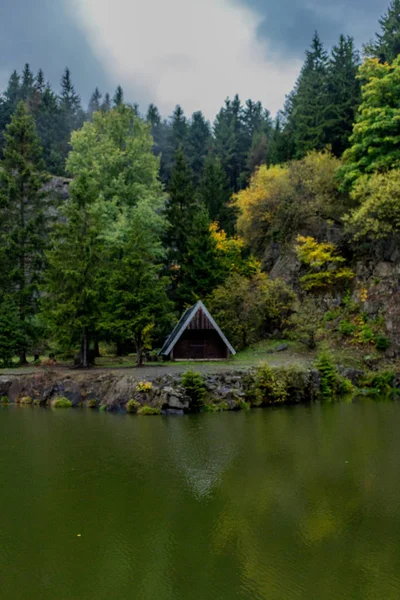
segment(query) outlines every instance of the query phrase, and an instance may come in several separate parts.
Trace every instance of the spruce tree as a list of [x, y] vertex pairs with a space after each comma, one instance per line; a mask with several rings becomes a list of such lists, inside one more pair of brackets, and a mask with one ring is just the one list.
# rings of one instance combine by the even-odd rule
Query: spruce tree
[[212, 222], [216, 221], [226, 232], [232, 234], [234, 230], [235, 218], [235, 214], [233, 208], [228, 205], [233, 191], [229, 188], [229, 181], [218, 157], [210, 153], [205, 160], [204, 172], [199, 187], [199, 198], [206, 208]]
[[359, 54], [355, 48], [353, 38], [340, 35], [339, 44], [333, 47], [327, 71], [327, 99], [328, 103], [325, 115], [325, 140], [332, 148], [333, 154], [340, 157], [349, 144], [348, 140], [351, 134], [356, 115], [361, 99], [361, 89], [360, 82], [357, 76], [360, 63]]
[[65, 157], [62, 150], [62, 142], [61, 133], [62, 135], [61, 111], [58, 104], [58, 100], [56, 95], [48, 84], [40, 98], [37, 110], [36, 123], [37, 131], [41, 141], [43, 152], [43, 159], [45, 163], [46, 169], [49, 173], [56, 175], [63, 174], [65, 167]]
[[387, 12], [379, 21], [381, 28], [381, 33], [377, 33], [374, 40], [369, 43], [365, 48], [365, 52], [368, 56], [378, 58], [381, 63], [385, 62], [392, 63], [400, 53], [400, 0], [392, 0], [390, 4]]
[[293, 140], [295, 158], [301, 158], [313, 149], [323, 149], [326, 144], [326, 112], [328, 100], [327, 93], [327, 74], [328, 56], [317, 33], [315, 33], [310, 50], [306, 50], [306, 59], [294, 91], [288, 99], [289, 104], [287, 108], [288, 116], [288, 130]]
[[70, 147], [70, 143], [71, 133], [81, 127], [84, 121], [84, 113], [82, 109], [80, 97], [76, 92], [72, 83], [70, 70], [66, 68], [61, 81], [61, 91], [59, 99], [60, 117], [60, 130], [59, 128], [60, 141], [59, 145], [61, 154], [64, 160], [67, 158]]
[[205, 158], [207, 154], [211, 141], [211, 132], [209, 123], [206, 120], [200, 111], [193, 114], [189, 127], [187, 138], [187, 157], [191, 168], [193, 172], [194, 180], [196, 184], [199, 182], [203, 172]]
[[3, 133], [6, 126], [10, 121], [12, 115], [15, 111], [21, 96], [21, 89], [20, 78], [16, 70], [14, 71], [10, 77], [6, 90], [0, 99], [0, 147], [2, 147], [4, 142], [3, 137]]
[[33, 96], [35, 79], [33, 74], [28, 63], [27, 63], [24, 68], [22, 75], [22, 80], [20, 92], [20, 98], [26, 102], [30, 105]]
[[20, 329], [25, 339], [20, 346], [20, 363], [25, 364], [27, 351], [35, 336], [34, 326], [32, 320], [38, 309], [38, 286], [42, 276], [44, 264], [44, 250], [46, 243], [46, 225], [44, 199], [41, 191], [44, 181], [41, 158], [41, 148], [34, 121], [24, 102], [20, 102], [10, 124], [7, 126], [5, 134], [4, 158], [0, 175], [0, 241], [8, 268], [8, 286], [17, 307]]
[[113, 106], [115, 107], [119, 107], [124, 101], [124, 94], [123, 90], [121, 86], [118, 86], [115, 92], [113, 99]]
[[90, 99], [88, 109], [88, 114], [89, 118], [92, 118], [93, 114], [93, 113], [98, 112], [101, 108], [101, 101], [102, 95], [99, 90], [97, 86]]
[[229, 185], [235, 191], [239, 191], [241, 184], [241, 176], [246, 167], [247, 157], [251, 142], [246, 132], [243, 120], [243, 109], [239, 97], [236, 95], [233, 100], [227, 99], [224, 106], [220, 111], [215, 120], [214, 125], [215, 150], [229, 179]]
[[104, 112], [108, 112], [110, 109], [111, 111], [111, 101], [110, 94], [108, 93], [106, 93], [104, 97], [104, 100], [101, 106], [101, 111]]

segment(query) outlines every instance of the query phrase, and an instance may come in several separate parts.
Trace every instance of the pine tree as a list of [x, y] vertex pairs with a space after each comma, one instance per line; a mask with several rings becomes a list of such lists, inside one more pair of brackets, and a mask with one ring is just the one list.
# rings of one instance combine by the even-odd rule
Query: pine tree
[[333, 154], [340, 157], [349, 144], [348, 140], [351, 134], [356, 115], [361, 99], [361, 86], [357, 75], [360, 64], [359, 52], [355, 49], [353, 38], [340, 35], [339, 44], [333, 47], [327, 71], [327, 84], [328, 104], [325, 114], [325, 131], [326, 141], [332, 148]]
[[99, 90], [97, 86], [90, 99], [88, 109], [88, 114], [89, 118], [92, 118], [93, 114], [101, 109], [101, 101], [102, 95]]
[[24, 102], [20, 102], [10, 124], [6, 127], [4, 157], [0, 174], [0, 242], [8, 264], [9, 286], [18, 309], [20, 329], [24, 336], [24, 341], [20, 348], [20, 361], [25, 364], [27, 351], [35, 335], [32, 319], [38, 309], [38, 286], [43, 272], [46, 224], [44, 209], [44, 200], [41, 191], [44, 180], [42, 173], [41, 149], [34, 122]]
[[121, 86], [118, 86], [115, 92], [113, 99], [113, 106], [115, 107], [119, 107], [124, 101], [124, 94], [123, 90]]
[[35, 79], [35, 84], [34, 84], [36, 89], [40, 94], [44, 93], [46, 86], [45, 78], [44, 73], [42, 69], [39, 69]]
[[310, 50], [306, 50], [306, 59], [294, 91], [288, 98], [288, 105], [286, 109], [288, 120], [287, 126], [293, 141], [295, 158], [301, 158], [314, 149], [323, 149], [326, 144], [326, 133], [325, 128], [326, 124], [327, 92], [327, 70], [328, 58], [318, 34], [315, 33]]
[[43, 152], [43, 159], [45, 163], [47, 171], [52, 174], [58, 175], [63, 173], [65, 169], [65, 157], [63, 153], [62, 136], [63, 133], [61, 120], [62, 116], [57, 97], [48, 84], [41, 96], [37, 111], [36, 124], [39, 137], [41, 141]]
[[175, 153], [179, 147], [185, 148], [186, 146], [187, 137], [189, 128], [188, 123], [183, 110], [180, 105], [177, 105], [172, 116], [171, 138], [170, 141], [173, 153]]
[[368, 44], [364, 49], [367, 56], [378, 58], [381, 63], [385, 62], [392, 63], [400, 53], [400, 0], [392, 0], [390, 4], [387, 12], [379, 21], [381, 28], [381, 33], [375, 35], [375, 39]]
[[206, 120], [200, 111], [193, 114], [190, 124], [187, 139], [187, 157], [194, 176], [194, 182], [198, 183], [203, 173], [204, 163], [211, 141], [211, 132], [209, 123]]

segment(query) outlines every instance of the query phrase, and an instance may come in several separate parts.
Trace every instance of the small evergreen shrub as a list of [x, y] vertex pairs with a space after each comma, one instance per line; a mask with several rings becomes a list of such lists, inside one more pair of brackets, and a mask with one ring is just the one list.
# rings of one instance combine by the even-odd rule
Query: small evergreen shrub
[[4, 396], [0, 398], [0, 403], [4, 406], [8, 405], [9, 403], [9, 398], [6, 396]]
[[204, 382], [203, 376], [199, 373], [189, 369], [186, 373], [184, 373], [181, 379], [181, 385], [185, 390], [186, 394], [190, 397], [191, 401], [191, 408], [197, 410], [198, 410], [204, 406], [204, 402], [207, 392]]
[[97, 400], [95, 399], [90, 399], [87, 404], [88, 408], [93, 409], [95, 409], [97, 406]]
[[355, 390], [355, 388], [353, 384], [348, 378], [344, 377], [339, 377], [338, 386], [338, 393], [343, 396], [347, 395], [354, 394]]
[[73, 407], [73, 403], [68, 399], [64, 397], [57, 397], [53, 402], [52, 404], [53, 408], [69, 408]]
[[318, 358], [316, 363], [316, 367], [319, 372], [321, 383], [320, 394], [323, 399], [331, 399], [335, 397], [338, 391], [339, 385], [339, 377], [335, 366], [329, 354], [325, 353], [321, 353]]
[[139, 402], [138, 402], [133, 399], [129, 400], [126, 406], [126, 412], [132, 414], [137, 413], [141, 406]]
[[212, 413], [219, 412], [219, 406], [213, 403], [205, 403], [202, 408], [203, 412]]
[[147, 405], [146, 405], [142, 407], [137, 411], [138, 416], [139, 415], [147, 416], [160, 415], [161, 413], [161, 409], [157, 407], [151, 407]]

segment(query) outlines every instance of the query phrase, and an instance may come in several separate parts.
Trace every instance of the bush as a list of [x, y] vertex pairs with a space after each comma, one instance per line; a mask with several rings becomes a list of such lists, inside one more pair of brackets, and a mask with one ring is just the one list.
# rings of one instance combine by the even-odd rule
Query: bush
[[287, 400], [287, 390], [284, 382], [276, 370], [271, 369], [266, 363], [256, 369], [248, 394], [252, 405], [256, 406], [283, 403]]
[[19, 399], [18, 403], [24, 405], [30, 405], [33, 403], [33, 399], [29, 396], [26, 396]]
[[152, 391], [153, 387], [152, 382], [142, 381], [137, 384], [136, 389], [137, 392], [143, 392], [148, 393]]
[[181, 378], [181, 386], [185, 389], [186, 393], [191, 399], [191, 408], [198, 410], [204, 406], [204, 401], [207, 391], [204, 382], [203, 376], [199, 373], [192, 370], [188, 370]]
[[68, 399], [64, 397], [57, 397], [52, 403], [52, 407], [55, 408], [69, 408], [73, 407], [73, 406], [72, 402]]
[[147, 416], [160, 415], [161, 413], [161, 409], [156, 407], [151, 407], [147, 405], [146, 405], [142, 407], [137, 411], [138, 416], [139, 415]]
[[342, 320], [339, 324], [338, 331], [344, 336], [353, 336], [357, 329], [357, 326], [353, 323], [347, 320]]
[[0, 398], [0, 403], [4, 406], [9, 404], [9, 398], [6, 396], [4, 396]]
[[347, 378], [343, 377], [339, 377], [338, 386], [338, 393], [343, 396], [347, 395], [354, 394], [355, 390], [355, 388], [352, 382]]
[[388, 371], [383, 371], [376, 373], [372, 373], [363, 378], [361, 383], [364, 388], [368, 389], [377, 393], [387, 393], [393, 389], [395, 382], [395, 372], [390, 370]]
[[87, 404], [88, 408], [94, 409], [97, 408], [97, 400], [95, 399], [90, 399]]
[[141, 406], [139, 402], [138, 402], [133, 399], [129, 400], [126, 406], [126, 409], [127, 413], [134, 414], [132, 413], [137, 413]]
[[320, 394], [323, 399], [330, 399], [335, 397], [338, 391], [339, 385], [339, 377], [335, 366], [330, 356], [326, 352], [319, 355], [316, 363], [316, 367], [319, 372], [321, 381]]
[[251, 406], [250, 403], [246, 402], [246, 401], [241, 399], [238, 403], [239, 408], [242, 410], [246, 411], [250, 410]]
[[378, 335], [375, 340], [375, 343], [377, 350], [381, 351], [385, 351], [390, 347], [391, 343], [391, 342], [386, 336], [382, 335]]

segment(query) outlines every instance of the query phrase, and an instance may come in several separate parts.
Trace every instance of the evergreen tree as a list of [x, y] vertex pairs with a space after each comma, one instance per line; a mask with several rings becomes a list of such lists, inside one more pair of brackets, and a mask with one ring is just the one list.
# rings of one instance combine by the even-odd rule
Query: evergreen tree
[[349, 37], [345, 38], [342, 34], [337, 45], [333, 47], [327, 73], [327, 82], [328, 104], [325, 116], [326, 120], [325, 127], [326, 142], [330, 144], [335, 155], [340, 157], [348, 146], [348, 142], [361, 98], [361, 86], [357, 76], [360, 63], [359, 53], [355, 48], [353, 38]]
[[74, 85], [72, 84], [70, 70], [66, 68], [61, 81], [61, 93], [59, 98], [60, 120], [60, 127], [59, 132], [60, 138], [59, 146], [61, 155], [66, 161], [70, 147], [70, 143], [71, 133], [81, 127], [84, 121], [84, 114], [81, 105], [80, 96], [76, 93]]
[[56, 175], [61, 173], [65, 170], [64, 157], [60, 143], [61, 113], [58, 104], [58, 100], [56, 95], [48, 85], [44, 91], [40, 99], [36, 121], [37, 131], [41, 141], [43, 152], [43, 158], [48, 172]]
[[41, 170], [41, 149], [34, 122], [24, 102], [20, 102], [10, 124], [7, 126], [5, 135], [4, 158], [0, 175], [0, 241], [8, 270], [8, 276], [3, 277], [8, 280], [8, 285], [18, 310], [20, 329], [24, 339], [20, 346], [20, 362], [25, 364], [27, 351], [34, 338], [35, 334], [32, 318], [36, 314], [38, 305], [38, 287], [44, 266], [45, 228], [44, 200], [41, 191], [44, 180]]
[[227, 274], [224, 274], [221, 263], [219, 259], [216, 240], [211, 234], [210, 227], [210, 219], [206, 208], [203, 206], [198, 208], [193, 218], [191, 225], [191, 235], [188, 236], [185, 259], [182, 263], [181, 268], [181, 284], [178, 290], [178, 300], [181, 306], [190, 305], [207, 296], [223, 281]]
[[209, 123], [206, 120], [200, 111], [193, 114], [189, 128], [187, 138], [187, 157], [194, 176], [195, 183], [198, 183], [203, 173], [204, 163], [211, 141], [211, 132]]
[[115, 92], [113, 99], [113, 106], [115, 107], [119, 107], [124, 101], [124, 95], [123, 90], [121, 86], [118, 86]]
[[185, 148], [186, 146], [187, 137], [189, 128], [188, 123], [183, 110], [181, 106], [177, 105], [172, 116], [171, 123], [171, 132], [170, 141], [173, 153], [175, 153], [179, 147]]
[[23, 71], [22, 76], [22, 82], [20, 92], [20, 98], [26, 102], [30, 105], [34, 92], [34, 87], [35, 79], [33, 74], [30, 68], [29, 64], [26, 64]]
[[46, 86], [45, 78], [44, 73], [42, 69], [39, 69], [35, 79], [35, 88], [40, 94], [44, 93]]
[[104, 97], [104, 100], [101, 106], [101, 111], [103, 112], [107, 112], [111, 110], [111, 99], [109, 93], [106, 93]]
[[214, 125], [215, 150], [228, 177], [230, 186], [235, 191], [239, 190], [241, 183], [241, 174], [245, 170], [249, 146], [249, 138], [246, 133], [243, 121], [243, 111], [239, 97], [236, 95], [233, 100], [227, 99], [224, 106], [220, 111], [216, 118]]
[[381, 63], [385, 62], [392, 63], [400, 53], [400, 0], [391, 0], [387, 13], [379, 20], [381, 27], [381, 33], [375, 35], [375, 39], [368, 44], [365, 48], [365, 52], [368, 56], [378, 58]]
[[91, 363], [90, 350], [90, 343], [97, 329], [100, 318], [100, 278], [103, 256], [103, 242], [101, 237], [103, 226], [101, 205], [97, 204], [95, 189], [90, 178], [85, 173], [76, 178], [70, 188], [71, 194], [69, 201], [60, 208], [62, 218], [56, 224], [51, 237], [50, 249], [47, 253], [48, 268], [46, 272], [45, 287], [44, 315], [56, 339], [62, 348], [69, 351], [75, 346], [80, 348], [80, 365], [86, 368]]
[[286, 109], [288, 120], [288, 130], [294, 144], [294, 154], [295, 158], [301, 158], [314, 149], [323, 149], [326, 144], [326, 131], [327, 85], [327, 70], [328, 58], [318, 34], [315, 33], [310, 50], [306, 50], [306, 59], [294, 91], [289, 97]]
[[101, 103], [102, 95], [99, 90], [97, 86], [90, 99], [88, 109], [88, 114], [89, 118], [92, 118], [93, 114], [93, 113], [98, 112], [101, 108]]
[[229, 206], [229, 203], [232, 192], [229, 186], [229, 181], [218, 157], [211, 154], [205, 159], [204, 173], [199, 186], [199, 197], [201, 201], [205, 206], [212, 222], [216, 221], [227, 233], [233, 233], [234, 230], [235, 216], [233, 209]]
[[6, 90], [0, 99], [0, 145], [3, 146], [3, 133], [6, 126], [10, 121], [12, 115], [15, 111], [20, 99], [21, 91], [20, 78], [16, 70], [14, 71], [10, 77]]

